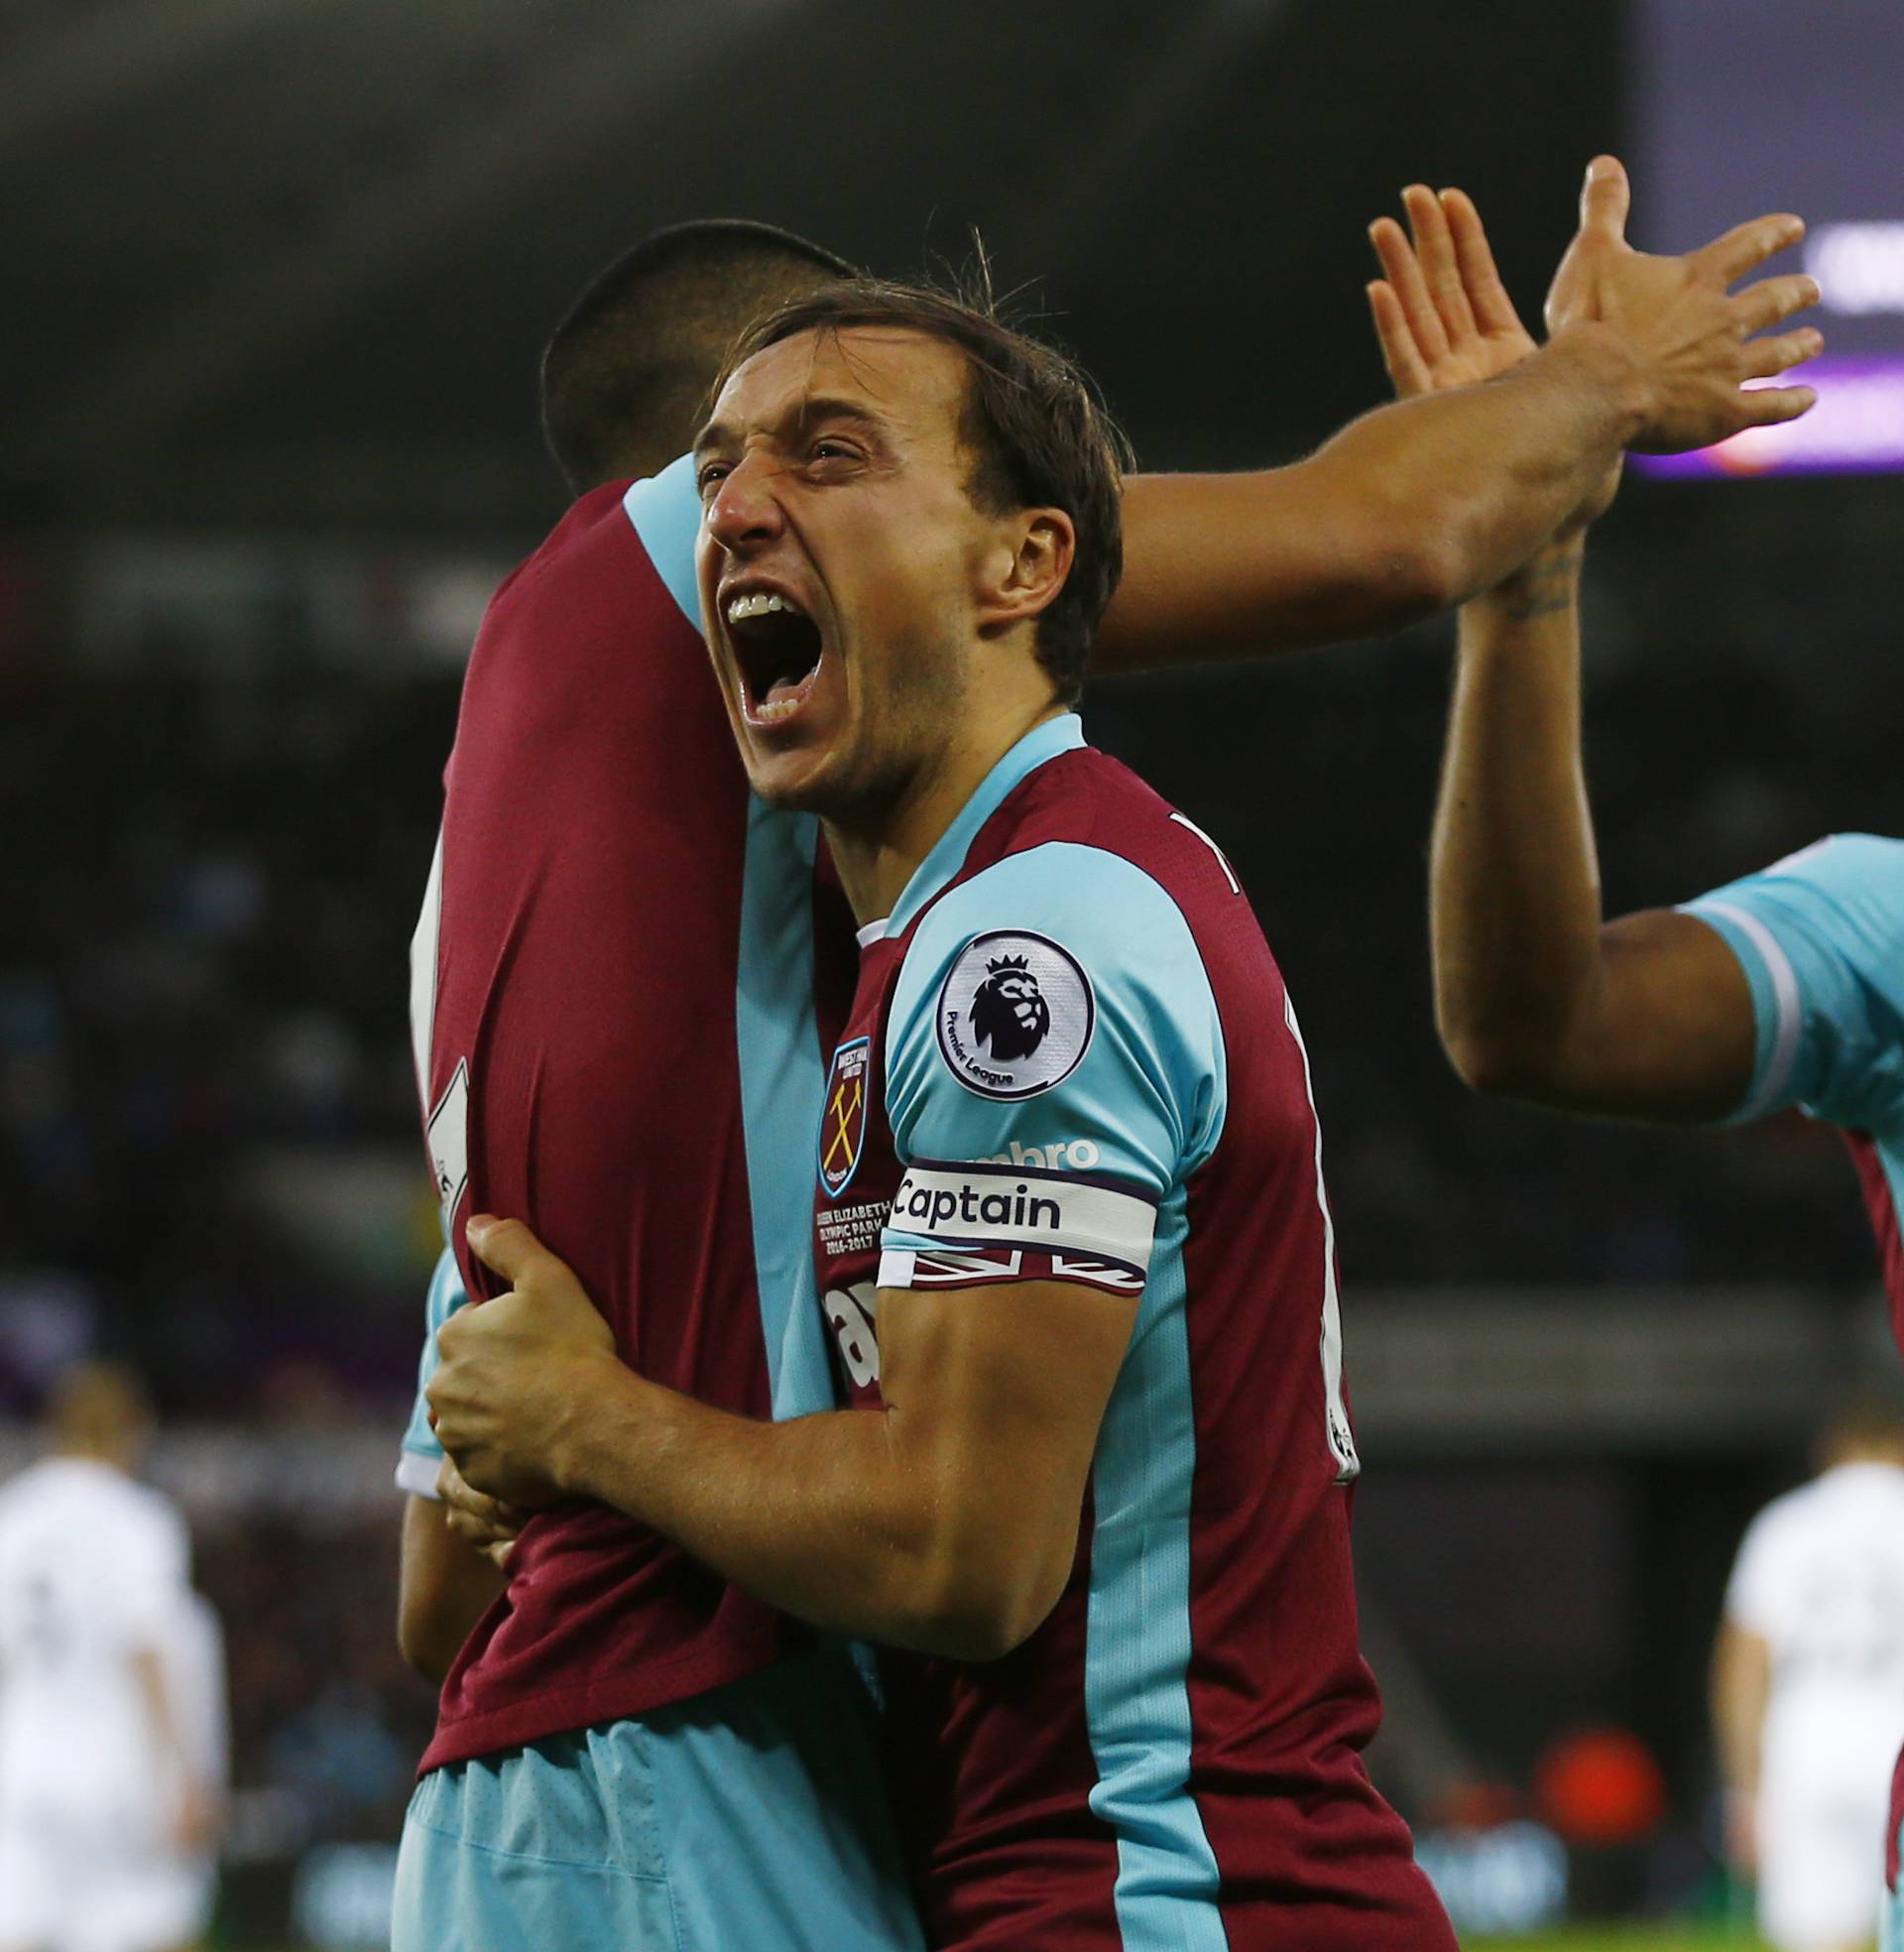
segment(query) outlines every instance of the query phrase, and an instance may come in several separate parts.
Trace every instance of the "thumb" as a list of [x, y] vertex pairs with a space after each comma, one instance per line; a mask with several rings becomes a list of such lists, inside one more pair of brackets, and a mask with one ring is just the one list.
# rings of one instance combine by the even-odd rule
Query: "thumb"
[[1580, 228], [1583, 235], [1613, 243], [1624, 243], [1624, 228], [1630, 204], [1630, 186], [1624, 168], [1616, 158], [1604, 154], [1594, 159], [1588, 167], [1580, 203]]
[[524, 1222], [485, 1215], [472, 1216], [466, 1224], [466, 1235], [473, 1251], [486, 1267], [518, 1288], [528, 1276], [551, 1264], [560, 1267]]

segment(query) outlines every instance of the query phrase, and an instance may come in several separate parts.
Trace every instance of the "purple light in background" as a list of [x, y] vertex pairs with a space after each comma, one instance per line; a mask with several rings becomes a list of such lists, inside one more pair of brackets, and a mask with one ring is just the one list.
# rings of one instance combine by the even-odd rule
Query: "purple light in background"
[[1819, 403], [1801, 420], [1772, 427], [1749, 429], [1713, 447], [1684, 455], [1639, 455], [1632, 457], [1637, 470], [1651, 476], [1748, 479], [1771, 474], [1904, 472], [1904, 354], [1818, 358], [1789, 377], [1818, 387]]

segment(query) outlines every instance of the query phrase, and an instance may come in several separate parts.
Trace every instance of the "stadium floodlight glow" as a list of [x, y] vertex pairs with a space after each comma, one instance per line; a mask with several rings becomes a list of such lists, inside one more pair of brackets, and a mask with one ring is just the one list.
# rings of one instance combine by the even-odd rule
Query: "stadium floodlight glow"
[[1625, 13], [1638, 244], [1649, 250], [1679, 252], [1758, 211], [1793, 210], [1808, 221], [1802, 260], [1823, 294], [1817, 313], [1790, 322], [1822, 325], [1827, 352], [1782, 381], [1817, 386], [1819, 404], [1793, 425], [1750, 430], [1697, 455], [1639, 460], [1644, 474], [1728, 479], [1801, 474], [1904, 472], [1904, 118], [1898, 115], [1897, 77], [1904, 72], [1904, 7], [1896, 0], [1844, 0], [1804, 10], [1804, 34], [1794, 38], [1787, 0], [1637, 0]]
[[1806, 269], [1819, 282], [1826, 311], [1843, 314], [1904, 313], [1904, 221], [1835, 223], [1822, 226], [1808, 239], [1805, 254]]

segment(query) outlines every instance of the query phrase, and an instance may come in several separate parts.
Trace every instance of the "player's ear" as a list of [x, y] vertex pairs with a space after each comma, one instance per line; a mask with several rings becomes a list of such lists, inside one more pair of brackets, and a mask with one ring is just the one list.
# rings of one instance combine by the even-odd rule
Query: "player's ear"
[[982, 555], [977, 606], [979, 627], [985, 634], [1002, 633], [1035, 618], [1055, 599], [1070, 573], [1076, 550], [1075, 527], [1063, 509], [1040, 508], [1011, 512], [999, 522], [995, 543]]

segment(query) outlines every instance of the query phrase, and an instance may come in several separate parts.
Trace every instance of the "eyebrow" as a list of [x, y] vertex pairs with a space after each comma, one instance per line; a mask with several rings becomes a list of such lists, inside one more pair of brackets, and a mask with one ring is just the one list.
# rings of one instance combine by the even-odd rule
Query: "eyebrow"
[[[882, 417], [860, 403], [834, 396], [805, 396], [793, 411], [776, 423], [776, 429], [806, 430], [816, 424], [845, 421], [882, 435], [890, 431], [889, 425]], [[697, 459], [708, 449], [735, 440], [734, 428], [728, 424], [715, 420], [705, 425], [695, 438], [691, 451]]]

